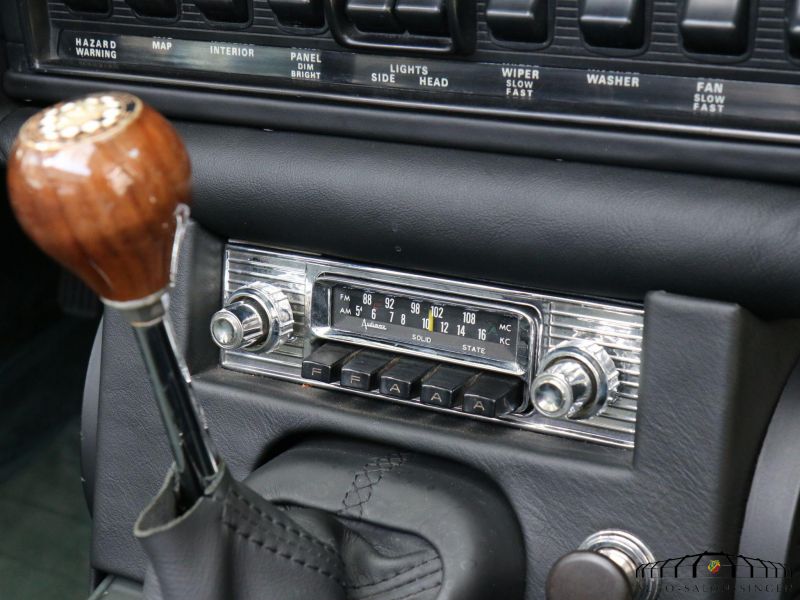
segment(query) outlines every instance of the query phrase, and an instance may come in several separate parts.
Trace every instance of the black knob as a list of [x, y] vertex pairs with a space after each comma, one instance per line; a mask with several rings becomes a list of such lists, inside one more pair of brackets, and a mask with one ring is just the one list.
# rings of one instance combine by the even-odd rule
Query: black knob
[[546, 585], [546, 600], [633, 600], [633, 592], [629, 575], [609, 557], [599, 552], [587, 551], [573, 551], [560, 558], [551, 568]]

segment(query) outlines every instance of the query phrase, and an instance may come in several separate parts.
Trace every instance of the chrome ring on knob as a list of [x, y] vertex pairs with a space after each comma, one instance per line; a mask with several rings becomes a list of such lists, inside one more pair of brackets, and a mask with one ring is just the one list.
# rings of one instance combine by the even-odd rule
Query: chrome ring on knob
[[600, 553], [612, 560], [623, 571], [630, 582], [634, 600], [655, 600], [659, 593], [659, 569], [648, 568], [656, 564], [654, 556], [647, 546], [637, 537], [626, 531], [612, 529], [599, 531], [591, 535], [582, 542], [577, 549]]
[[608, 403], [614, 399], [619, 385], [619, 373], [611, 358], [603, 347], [596, 343], [588, 340], [572, 340], [563, 342], [548, 352], [542, 360], [538, 374], [531, 384], [531, 401], [539, 413], [552, 418], [584, 419], [600, 413]]
[[283, 291], [275, 286], [262, 283], [255, 283], [235, 290], [227, 300], [225, 307], [212, 316], [210, 327], [212, 338], [217, 345], [225, 350], [241, 349], [256, 351], [271, 352], [292, 337], [294, 322], [291, 304]]
[[211, 331], [212, 337], [216, 344], [226, 350], [249, 347], [257, 343], [263, 337], [264, 325], [262, 314], [252, 302], [239, 301], [228, 305], [213, 315], [211, 322]]

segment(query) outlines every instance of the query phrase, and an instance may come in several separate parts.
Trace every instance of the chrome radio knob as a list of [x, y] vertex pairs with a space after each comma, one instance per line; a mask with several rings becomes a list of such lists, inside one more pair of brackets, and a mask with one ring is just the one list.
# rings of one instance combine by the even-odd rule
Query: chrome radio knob
[[530, 397], [535, 408], [542, 415], [554, 418], [564, 417], [575, 420], [584, 419], [597, 414], [615, 397], [619, 383], [619, 374], [610, 356], [599, 344], [586, 340], [574, 340], [561, 343], [544, 356], [537, 375], [531, 384]]
[[250, 351], [272, 352], [292, 337], [294, 324], [292, 307], [284, 292], [278, 288], [268, 284], [256, 283], [236, 289], [227, 300], [225, 307], [212, 316], [210, 327], [212, 338], [219, 347], [226, 350], [243, 349]]

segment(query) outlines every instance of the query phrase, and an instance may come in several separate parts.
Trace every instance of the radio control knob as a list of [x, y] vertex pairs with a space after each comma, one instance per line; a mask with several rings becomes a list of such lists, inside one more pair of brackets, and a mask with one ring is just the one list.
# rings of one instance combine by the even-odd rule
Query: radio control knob
[[294, 322], [291, 304], [283, 291], [269, 284], [255, 283], [238, 289], [230, 295], [224, 308], [216, 312], [212, 317], [210, 327], [212, 338], [219, 347], [226, 350], [243, 349], [250, 351], [272, 352], [292, 337]]
[[596, 415], [615, 397], [619, 383], [619, 374], [610, 356], [599, 344], [586, 340], [574, 340], [561, 343], [546, 354], [543, 359], [538, 374], [531, 384], [531, 400], [538, 413], [553, 418], [565, 417], [572, 420], [580, 420]]

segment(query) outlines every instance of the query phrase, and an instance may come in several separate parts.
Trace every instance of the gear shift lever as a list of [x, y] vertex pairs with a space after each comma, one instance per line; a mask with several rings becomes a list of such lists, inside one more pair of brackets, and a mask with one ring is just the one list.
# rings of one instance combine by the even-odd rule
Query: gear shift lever
[[[331, 440], [297, 446], [273, 460], [243, 483], [235, 480], [214, 450], [191, 390], [188, 373], [173, 346], [165, 308], [178, 209], [188, 200], [190, 169], [186, 151], [170, 124], [132, 95], [111, 92], [60, 104], [35, 116], [23, 126], [7, 167], [12, 206], [24, 230], [50, 255], [80, 276], [108, 305], [121, 311], [134, 328], [169, 436], [175, 467], [159, 493], [140, 515], [133, 529], [150, 561], [143, 582], [147, 600], [399, 600], [480, 600], [494, 595], [516, 600], [522, 596], [524, 578], [523, 543], [513, 511], [494, 485], [477, 472], [443, 461], [387, 447]], [[287, 474], [288, 484], [275, 487]]]
[[62, 103], [35, 115], [25, 123], [12, 150], [7, 174], [12, 208], [23, 228], [46, 253], [75, 273], [102, 298], [105, 304], [121, 311], [133, 327], [149, 373], [169, 439], [176, 466], [180, 503], [188, 507], [198, 500], [220, 469], [219, 459], [201, 419], [189, 382], [188, 373], [175, 351], [165, 310], [165, 297], [170, 280], [171, 260], [179, 208], [189, 200], [190, 166], [188, 155], [176, 132], [166, 120], [134, 96], [124, 93], [106, 93]]

